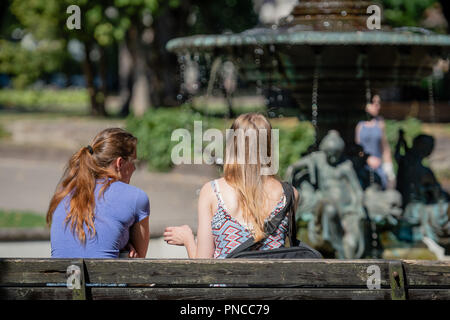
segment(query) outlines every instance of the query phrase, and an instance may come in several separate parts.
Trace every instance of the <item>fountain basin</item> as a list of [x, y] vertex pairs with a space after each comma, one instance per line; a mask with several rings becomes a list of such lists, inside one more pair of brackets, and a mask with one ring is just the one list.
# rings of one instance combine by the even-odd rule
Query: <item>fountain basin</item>
[[238, 34], [208, 35], [198, 35], [187, 37], [173, 39], [168, 42], [166, 48], [172, 52], [183, 52], [187, 50], [201, 50], [225, 47], [280, 44], [287, 45], [383, 45], [406, 46], [415, 45], [429, 47], [450, 47], [450, 36], [434, 34], [417, 34], [409, 32], [393, 32], [377, 31], [365, 32], [361, 31], [353, 32], [302, 31], [290, 31], [289, 29], [283, 30], [279, 28], [275, 29], [265, 28], [252, 29]]

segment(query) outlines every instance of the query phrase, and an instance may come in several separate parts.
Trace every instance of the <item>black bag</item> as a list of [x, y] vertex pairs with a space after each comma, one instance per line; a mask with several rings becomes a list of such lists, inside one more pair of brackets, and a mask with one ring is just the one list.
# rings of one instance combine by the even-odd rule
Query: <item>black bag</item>
[[290, 246], [276, 249], [264, 250], [255, 250], [254, 247], [260, 243], [255, 243], [253, 236], [230, 253], [226, 258], [266, 259], [323, 259], [322, 255], [316, 250], [297, 240], [296, 235], [295, 202], [295, 196], [291, 185], [286, 182], [282, 182], [283, 189], [286, 196], [286, 206], [276, 216], [266, 222], [264, 228], [267, 236], [274, 233], [283, 219], [288, 215], [289, 219], [289, 223], [288, 238]]

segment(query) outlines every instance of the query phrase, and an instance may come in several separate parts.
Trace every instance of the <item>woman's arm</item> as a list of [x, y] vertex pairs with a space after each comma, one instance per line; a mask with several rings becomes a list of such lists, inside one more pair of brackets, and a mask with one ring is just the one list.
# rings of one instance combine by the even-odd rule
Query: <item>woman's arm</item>
[[360, 135], [361, 123], [358, 123], [355, 129], [355, 143], [359, 145], [360, 143], [360, 137], [359, 137]]
[[130, 232], [130, 241], [132, 245], [135, 249], [137, 253], [137, 258], [145, 258], [147, 253], [150, 236], [149, 227], [149, 216], [140, 221], [136, 223], [131, 227]]
[[385, 123], [383, 120], [380, 124], [382, 131], [382, 141], [383, 155], [382, 153], [383, 161], [382, 168], [383, 170], [386, 174], [389, 181], [388, 186], [388, 188], [393, 188], [394, 186], [396, 177], [394, 171], [392, 159], [391, 149], [388, 141], [387, 138], [385, 130]]
[[200, 192], [198, 204], [198, 220], [197, 243], [197, 251], [196, 258], [213, 258], [215, 249], [214, 240], [212, 233], [211, 222], [213, 214], [213, 205], [215, 196], [210, 183], [208, 181], [202, 188]]
[[385, 163], [392, 163], [392, 160], [391, 149], [388, 141], [387, 138], [385, 130], [385, 122], [381, 120], [380, 125], [382, 132], [382, 144], [383, 153], [382, 155], [384, 164]]

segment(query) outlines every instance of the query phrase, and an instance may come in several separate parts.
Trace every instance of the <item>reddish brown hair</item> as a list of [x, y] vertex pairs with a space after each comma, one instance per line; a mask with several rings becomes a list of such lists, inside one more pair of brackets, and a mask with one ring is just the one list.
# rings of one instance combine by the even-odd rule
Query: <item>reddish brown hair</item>
[[83, 244], [86, 240], [86, 235], [83, 227], [86, 225], [90, 236], [95, 236], [95, 231], [94, 220], [95, 198], [94, 192], [97, 180], [103, 179], [104, 182], [99, 195], [102, 195], [111, 184], [119, 179], [118, 175], [108, 168], [119, 156], [126, 160], [130, 158], [135, 153], [136, 149], [137, 140], [133, 135], [122, 129], [118, 128], [110, 128], [102, 131], [94, 138], [91, 145], [82, 148], [71, 157], [63, 175], [50, 202], [46, 218], [47, 224], [51, 225], [53, 213], [61, 201], [68, 195], [70, 195], [70, 210], [67, 214], [65, 221], [66, 225], [70, 223], [70, 228], [78, 237]]

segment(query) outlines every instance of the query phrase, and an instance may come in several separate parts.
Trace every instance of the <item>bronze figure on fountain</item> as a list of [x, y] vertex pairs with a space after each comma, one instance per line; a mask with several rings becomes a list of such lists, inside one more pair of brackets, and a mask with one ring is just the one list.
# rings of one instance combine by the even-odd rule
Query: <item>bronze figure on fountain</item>
[[396, 218], [401, 214], [401, 196], [397, 190], [382, 190], [377, 184], [372, 184], [364, 191], [361, 185], [360, 180], [352, 162], [342, 157], [345, 147], [345, 143], [337, 131], [331, 130], [320, 143], [319, 150], [303, 157], [288, 168], [285, 179], [297, 186], [302, 197], [297, 212], [299, 219], [305, 218], [308, 222], [308, 240], [317, 248], [330, 246], [334, 249], [336, 257], [348, 259], [361, 258], [367, 250], [367, 245], [364, 222], [368, 220], [393, 225], [397, 223]]
[[397, 188], [402, 195], [404, 212], [402, 217], [406, 227], [410, 228], [410, 236], [408, 240], [415, 243], [428, 239], [443, 246], [448, 247], [450, 236], [450, 213], [448, 203], [450, 196], [440, 185], [431, 169], [423, 164], [423, 160], [430, 156], [434, 148], [434, 138], [428, 135], [422, 134], [414, 138], [412, 147], [408, 147], [404, 137], [404, 132], [400, 129], [398, 142], [396, 146], [395, 155], [399, 167], [398, 172], [398, 181]]

